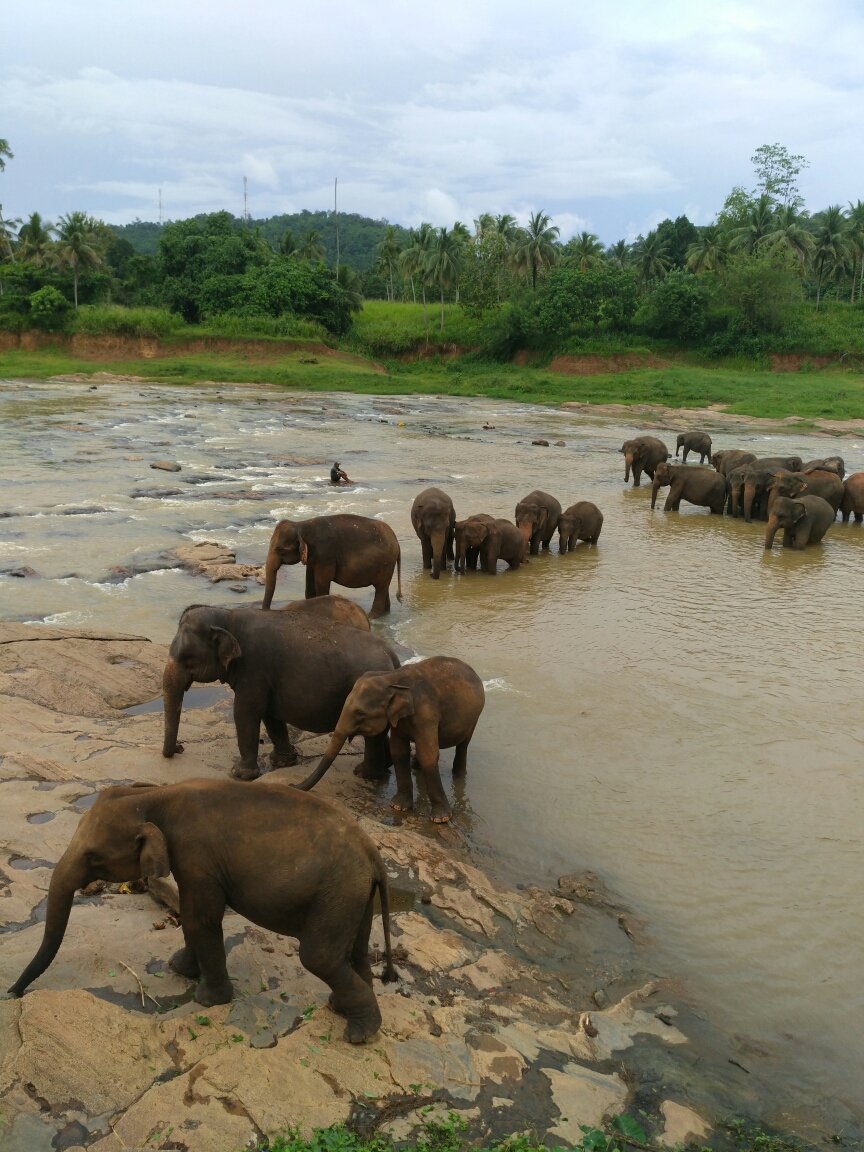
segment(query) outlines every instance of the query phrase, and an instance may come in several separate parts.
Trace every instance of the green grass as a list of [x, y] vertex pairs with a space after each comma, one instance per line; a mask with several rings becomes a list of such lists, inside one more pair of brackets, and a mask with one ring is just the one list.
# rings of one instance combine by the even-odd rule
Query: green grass
[[[342, 345], [377, 358], [399, 357], [426, 348], [427, 332], [423, 323], [423, 304], [393, 303], [377, 300], [367, 300], [361, 312], [355, 315], [352, 328]], [[476, 347], [479, 342], [478, 324], [465, 315], [461, 308], [445, 305], [444, 328], [440, 328], [441, 318], [440, 302], [430, 298], [427, 305], [429, 347], [436, 348], [449, 343], [466, 348]]]

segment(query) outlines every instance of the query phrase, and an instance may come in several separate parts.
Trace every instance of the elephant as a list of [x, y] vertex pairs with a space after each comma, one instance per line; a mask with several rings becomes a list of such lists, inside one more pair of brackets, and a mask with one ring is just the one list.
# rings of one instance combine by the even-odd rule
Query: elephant
[[688, 452], [700, 453], [700, 465], [702, 465], [705, 459], [711, 460], [711, 450], [712, 442], [711, 437], [707, 433], [696, 431], [689, 431], [678, 434], [676, 444], [676, 459], [680, 450], [683, 446], [683, 454], [682, 461], [686, 464]]
[[358, 603], [346, 597], [335, 595], [328, 595], [306, 600], [290, 601], [281, 607], [279, 611], [306, 613], [330, 619], [335, 622], [369, 632], [371, 628], [368, 615]]
[[782, 495], [796, 500], [802, 494], [821, 496], [835, 509], [835, 515], [843, 499], [845, 488], [837, 472], [817, 470], [793, 473], [783, 470], [777, 472], [770, 487], [767, 509], [769, 514], [776, 498]]
[[836, 513], [829, 503], [819, 496], [805, 495], [795, 500], [781, 496], [775, 499], [768, 521], [765, 540], [765, 549], [771, 549], [777, 529], [783, 527], [783, 546], [803, 550], [808, 543], [816, 543], [821, 540], [834, 521]]
[[596, 505], [588, 501], [580, 501], [566, 509], [561, 515], [558, 526], [559, 536], [559, 550], [561, 554], [575, 549], [577, 541], [581, 539], [592, 545], [597, 544], [603, 523], [603, 514]]
[[411, 511], [411, 522], [421, 543], [424, 570], [431, 568], [431, 578], [438, 580], [441, 570], [447, 570], [447, 561], [454, 558], [453, 550], [456, 516], [452, 500], [444, 491], [433, 487], [422, 491], [414, 500]]
[[[749, 465], [744, 475], [743, 486], [743, 512], [746, 523], [750, 523], [754, 502], [757, 509], [758, 519], [766, 520], [768, 516], [768, 504], [769, 496], [777, 471], [784, 470], [790, 472], [800, 472], [802, 463], [800, 456], [758, 458]], [[733, 495], [733, 506], [736, 503]]]
[[[471, 518], [461, 523], [460, 548], [463, 555], [469, 554], [478, 556], [483, 571], [491, 575], [497, 575], [497, 564], [499, 559], [507, 562], [511, 570], [517, 570], [523, 563], [527, 563], [525, 555], [528, 546], [524, 536], [515, 525], [505, 519], [484, 518]], [[463, 559], [462, 572], [466, 567]]]
[[235, 994], [227, 970], [222, 921], [226, 905], [266, 930], [299, 938], [299, 957], [303, 966], [331, 987], [331, 1007], [348, 1018], [343, 1039], [358, 1044], [376, 1034], [382, 1018], [374, 992], [368, 947], [376, 891], [380, 894], [386, 959], [383, 981], [395, 980], [390, 939], [388, 882], [385, 866], [371, 839], [341, 805], [271, 782], [249, 787], [230, 781], [191, 779], [163, 786], [144, 784], [106, 788], [83, 817], [51, 877], [43, 938], [39, 950], [9, 992], [18, 997], [49, 967], [61, 946], [76, 891], [96, 880], [124, 882], [173, 874], [178, 886], [184, 946], [170, 958], [173, 969], [196, 983], [195, 1000], [206, 1007], [230, 1002]]
[[[177, 740], [184, 694], [193, 682], [225, 682], [234, 690], [234, 718], [241, 761], [231, 770], [235, 779], [249, 780], [258, 777], [259, 732], [262, 719], [273, 744], [272, 767], [292, 766], [298, 757], [288, 737], [288, 723], [308, 732], [332, 732], [345, 700], [359, 676], [366, 671], [393, 671], [400, 667], [396, 652], [380, 637], [306, 612], [267, 612], [257, 609], [227, 609], [194, 605], [186, 609], [181, 616], [163, 674], [164, 724], [163, 757], [170, 758], [184, 750]], [[388, 767], [385, 742], [381, 739], [366, 745], [364, 771], [368, 777], [380, 776]]]
[[844, 489], [844, 495], [840, 507], [843, 522], [847, 523], [852, 513], [856, 523], [861, 523], [864, 518], [864, 472], [857, 472], [846, 478], [843, 483]]
[[801, 471], [808, 472], [817, 470], [834, 472], [840, 477], [841, 481], [845, 479], [845, 462], [843, 458], [839, 456], [832, 456], [830, 457], [809, 461], [803, 464]]
[[665, 444], [660, 439], [648, 436], [642, 436], [625, 442], [620, 450], [625, 455], [625, 483], [629, 480], [631, 468], [633, 473], [633, 487], [639, 487], [643, 470], [653, 480], [656, 466], [660, 463], [670, 459], [670, 454]]
[[547, 550], [561, 514], [561, 505], [553, 496], [536, 489], [517, 504], [515, 512], [515, 524], [529, 545], [530, 555], [537, 555], [541, 545]]
[[262, 607], [265, 611], [270, 608], [275, 590], [277, 572], [283, 564], [291, 565], [301, 562], [306, 566], [306, 599], [327, 595], [332, 581], [352, 589], [374, 585], [375, 595], [369, 617], [374, 620], [390, 611], [389, 588], [395, 567], [398, 571], [398, 598], [401, 603], [401, 550], [394, 532], [385, 522], [354, 514], [333, 514], [295, 522], [284, 520], [278, 523], [271, 537], [265, 568], [265, 592]]
[[672, 465], [664, 461], [657, 465], [652, 484], [651, 508], [654, 509], [659, 488], [669, 486], [670, 490], [664, 505], [664, 511], [679, 511], [681, 499], [696, 505], [708, 507], [712, 513], [722, 514], [726, 501], [726, 480], [715, 471], [707, 467], [698, 466]]
[[733, 470], [748, 464], [756, 460], [755, 453], [738, 450], [726, 450], [712, 454], [711, 463], [715, 470], [727, 478]]
[[455, 557], [454, 570], [465, 574], [466, 567], [476, 570], [480, 552], [480, 547], [479, 543], [469, 545], [466, 533], [471, 522], [478, 521], [490, 525], [495, 522], [495, 518], [485, 513], [471, 515], [463, 521], [457, 521], [455, 527]]
[[730, 471], [726, 477], [727, 499], [727, 514], [737, 518], [741, 513], [743, 502], [744, 479], [751, 463], [744, 463]]
[[390, 805], [399, 812], [413, 808], [414, 799], [410, 762], [410, 746], [413, 741], [431, 804], [431, 820], [436, 823], [448, 822], [452, 814], [439, 774], [438, 761], [440, 748], [455, 747], [453, 774], [465, 774], [467, 764], [467, 750], [485, 703], [483, 683], [471, 667], [459, 659], [447, 657], [433, 657], [403, 667], [395, 674], [371, 673], [360, 677], [346, 701], [331, 740], [314, 772], [297, 787], [304, 790], [314, 787], [330, 767], [347, 739], [359, 732], [368, 738], [390, 729], [390, 748], [397, 780], [397, 792]]

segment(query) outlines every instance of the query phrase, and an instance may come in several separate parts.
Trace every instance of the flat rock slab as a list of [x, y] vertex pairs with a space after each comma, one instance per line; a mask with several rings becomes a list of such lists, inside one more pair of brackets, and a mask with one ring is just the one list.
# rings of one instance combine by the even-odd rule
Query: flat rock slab
[[179, 472], [182, 470], [180, 465], [175, 462], [164, 460], [160, 460], [155, 462], [151, 463], [150, 468], [170, 472]]

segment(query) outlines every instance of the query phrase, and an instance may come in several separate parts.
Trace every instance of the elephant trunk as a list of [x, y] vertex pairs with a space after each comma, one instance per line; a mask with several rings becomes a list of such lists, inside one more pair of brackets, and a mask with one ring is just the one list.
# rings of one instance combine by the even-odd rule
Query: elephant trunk
[[765, 538], [765, 549], [770, 549], [772, 548], [776, 532], [780, 524], [779, 519], [773, 514], [769, 516], [768, 525]]
[[745, 486], [744, 490], [743, 505], [743, 510], [745, 522], [750, 523], [753, 503], [756, 496], [755, 487], [749, 486]]
[[625, 483], [629, 481], [630, 477], [630, 472], [633, 465], [634, 457], [632, 453], [625, 454]]
[[525, 541], [530, 544], [533, 533], [533, 527], [530, 521], [524, 521], [517, 524], [517, 526]]
[[183, 752], [183, 746], [177, 743], [177, 739], [184, 695], [193, 682], [192, 676], [183, 672], [172, 657], [168, 659], [163, 674], [164, 737], [163, 744], [163, 757], [170, 758], [177, 752]]
[[344, 744], [349, 737], [349, 732], [340, 732], [337, 727], [330, 741], [315, 770], [304, 780], [295, 786], [299, 790], [307, 791], [312, 789], [324, 776], [341, 750]]
[[660, 486], [658, 481], [656, 477], [652, 483], [651, 498], [651, 509], [654, 510], [657, 496]]
[[45, 971], [53, 961], [62, 943], [76, 890], [86, 884], [88, 879], [82, 858], [76, 850], [75, 855], [64, 854], [53, 873], [49, 889], [45, 927], [42, 942], [36, 954], [15, 983], [9, 990], [9, 994], [18, 997], [22, 996], [27, 987]]
[[281, 566], [281, 561], [275, 550], [271, 548], [268, 552], [265, 568], [265, 591], [262, 606], [262, 610], [269, 610], [274, 596], [276, 584], [276, 579], [278, 571]]
[[432, 564], [431, 575], [433, 579], [439, 579], [440, 573], [442, 566], [446, 569], [446, 531], [442, 528], [434, 530], [430, 533], [430, 537], [432, 548]]

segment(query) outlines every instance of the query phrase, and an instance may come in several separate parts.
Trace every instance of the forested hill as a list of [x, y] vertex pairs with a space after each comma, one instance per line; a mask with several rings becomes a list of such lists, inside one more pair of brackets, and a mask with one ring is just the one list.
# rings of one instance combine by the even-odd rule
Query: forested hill
[[[286, 231], [291, 230], [296, 243], [300, 243], [304, 233], [310, 229], [315, 229], [320, 233], [322, 245], [326, 251], [325, 262], [332, 266], [336, 256], [336, 231], [334, 213], [326, 211], [312, 212], [305, 210], [299, 213], [278, 215], [267, 219], [249, 220], [249, 228], [259, 227], [263, 236], [277, 249]], [[356, 214], [339, 213], [339, 260], [359, 272], [367, 271], [377, 258], [376, 245], [381, 241], [388, 220], [376, 220]], [[158, 223], [137, 220], [125, 226], [111, 225], [113, 231], [133, 245], [137, 253], [155, 255], [162, 228]], [[397, 236], [404, 245], [407, 236], [407, 230], [397, 225]], [[243, 222], [235, 218], [237, 227], [243, 226]]]

